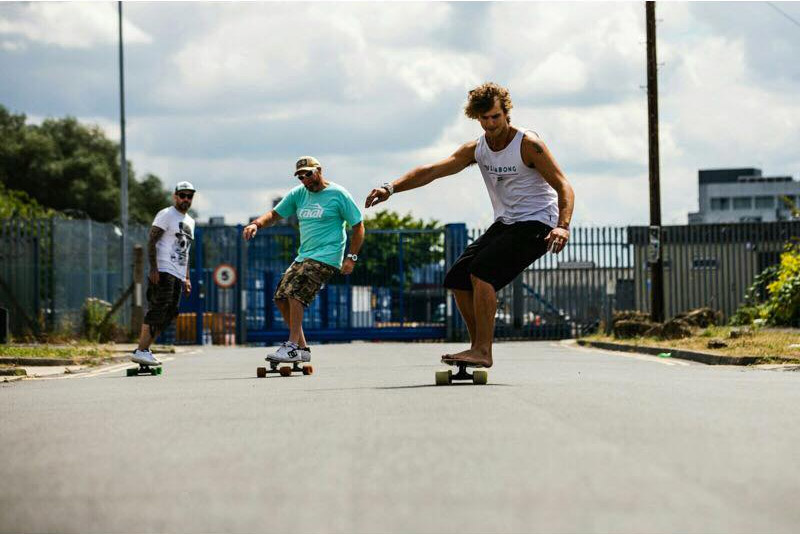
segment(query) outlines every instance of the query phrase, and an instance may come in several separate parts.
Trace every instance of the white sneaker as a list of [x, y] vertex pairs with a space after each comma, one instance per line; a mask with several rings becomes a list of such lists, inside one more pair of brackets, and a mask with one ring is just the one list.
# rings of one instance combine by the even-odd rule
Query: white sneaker
[[311, 352], [310, 347], [305, 347], [307, 348], [302, 348], [298, 349], [301, 355], [301, 358], [303, 362], [310, 362], [311, 360]]
[[302, 355], [297, 344], [287, 341], [280, 346], [275, 353], [268, 355], [266, 359], [269, 361], [280, 362], [297, 362], [302, 361]]
[[131, 361], [144, 365], [148, 365], [153, 366], [161, 365], [162, 362], [155, 358], [155, 357], [149, 349], [142, 350], [136, 349], [131, 357]]

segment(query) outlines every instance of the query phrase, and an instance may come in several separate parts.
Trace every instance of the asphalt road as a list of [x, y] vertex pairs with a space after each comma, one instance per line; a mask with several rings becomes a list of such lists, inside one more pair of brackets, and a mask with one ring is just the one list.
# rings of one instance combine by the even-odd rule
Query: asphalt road
[[441, 344], [354, 344], [317, 346], [314, 350], [315, 375], [254, 377], [265, 349], [213, 349], [177, 356], [165, 363], [163, 376], [129, 377], [117, 366], [70, 378], [26, 381], [0, 386], [0, 532], [743, 532], [797, 532], [800, 528], [800, 372], [708, 366], [652, 357], [610, 353], [547, 342], [498, 344], [488, 385], [433, 386], [439, 353], [455, 347]]

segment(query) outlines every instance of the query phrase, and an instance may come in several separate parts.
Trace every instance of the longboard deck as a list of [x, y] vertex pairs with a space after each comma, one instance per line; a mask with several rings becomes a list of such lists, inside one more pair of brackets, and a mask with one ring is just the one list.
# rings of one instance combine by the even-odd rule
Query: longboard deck
[[297, 372], [307, 376], [313, 374], [314, 370], [312, 365], [308, 363], [296, 362], [291, 362], [293, 365], [282, 364], [278, 362], [273, 362], [269, 361], [269, 369], [265, 367], [257, 367], [257, 378], [265, 378], [269, 374], [279, 374], [282, 376], [290, 376], [292, 373]]
[[150, 375], [154, 376], [163, 374], [163, 369], [160, 364], [155, 366], [148, 365], [144, 364], [138, 364], [138, 367], [130, 368], [126, 369], [126, 376]]

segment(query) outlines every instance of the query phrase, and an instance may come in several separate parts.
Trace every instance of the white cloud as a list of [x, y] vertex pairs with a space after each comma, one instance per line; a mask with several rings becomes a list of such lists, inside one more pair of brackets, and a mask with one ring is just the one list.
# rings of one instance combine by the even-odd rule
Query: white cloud
[[[644, 12], [640, 3], [372, 3], [261, 3], [133, 4], [125, 13], [153, 46], [133, 48], [128, 53], [129, 151], [139, 174], [154, 171], [169, 183], [183, 178], [196, 181], [210, 196], [197, 204], [203, 215], [224, 213], [231, 222], [262, 211], [265, 197], [293, 186], [287, 167], [302, 152], [322, 157], [332, 176], [360, 198], [374, 185], [397, 177], [414, 166], [440, 159], [482, 132], [477, 124], [461, 114], [467, 88], [489, 79], [510, 87], [514, 99], [513, 122], [540, 132], [578, 193], [575, 221], [596, 224], [646, 223], [648, 216], [647, 123]], [[798, 64], [794, 59], [797, 29], [758, 3], [658, 3], [661, 169], [664, 222], [685, 222], [686, 212], [696, 210], [698, 168], [755, 165], [774, 175], [800, 172], [800, 116]], [[52, 42], [64, 47], [88, 46], [54, 57], [72, 59], [85, 70], [81, 79], [65, 77], [73, 68], [57, 68], [38, 46], [14, 50], [0, 44], [0, 65], [12, 65], [18, 75], [0, 82], [11, 108], [39, 115], [75, 115], [98, 124], [118, 139], [117, 101], [108, 96], [104, 104], [83, 88], [90, 82], [115, 78], [112, 64], [92, 68], [90, 50], [116, 41], [115, 5], [105, 4], [40, 4], [4, 10], [0, 18], [0, 32], [12, 36], [2, 42]], [[486, 225], [492, 213], [478, 169], [472, 168], [455, 177], [442, 179], [421, 190], [397, 195], [387, 206], [419, 217]], [[55, 27], [50, 9], [60, 10], [66, 26]], [[47, 102], [43, 109], [31, 109], [30, 103]], [[125, 34], [136, 41], [135, 29]]]
[[24, 42], [18, 41], [3, 41], [0, 44], [0, 49], [11, 52], [24, 50], [26, 47]]
[[[28, 4], [6, 16], [0, 16], [0, 34], [20, 35], [33, 42], [69, 48], [85, 49], [100, 44], [115, 44], [118, 40], [118, 18], [116, 3], [50, 2], [37, 2]], [[151, 43], [151, 37], [131, 22], [123, 19], [123, 33], [126, 44]]]
[[588, 71], [584, 62], [574, 54], [568, 54], [560, 51], [552, 54], [540, 62], [531, 62], [529, 68], [522, 69], [526, 74], [515, 82], [513, 86], [526, 92], [547, 97], [569, 93], [576, 93], [585, 89], [588, 82]]

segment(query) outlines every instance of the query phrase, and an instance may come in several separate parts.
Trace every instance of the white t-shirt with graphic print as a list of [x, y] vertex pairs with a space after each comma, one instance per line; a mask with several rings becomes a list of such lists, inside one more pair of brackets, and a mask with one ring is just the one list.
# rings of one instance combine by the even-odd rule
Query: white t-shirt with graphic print
[[165, 232], [157, 242], [156, 246], [157, 254], [156, 259], [159, 272], [166, 272], [182, 280], [186, 279], [190, 249], [194, 238], [195, 222], [190, 215], [179, 212], [175, 207], [171, 206], [158, 212], [152, 225], [164, 230]]

